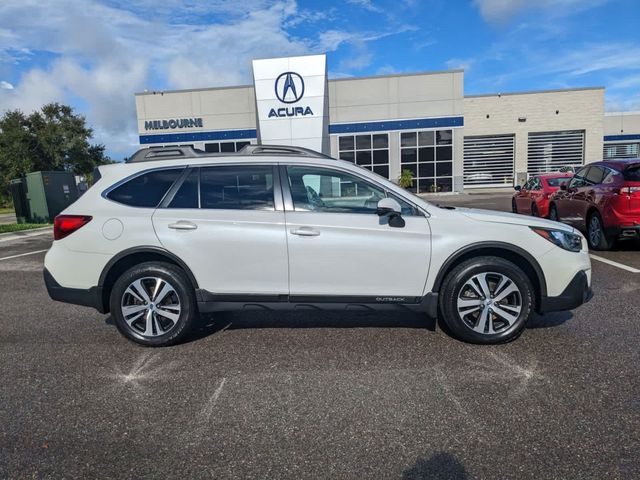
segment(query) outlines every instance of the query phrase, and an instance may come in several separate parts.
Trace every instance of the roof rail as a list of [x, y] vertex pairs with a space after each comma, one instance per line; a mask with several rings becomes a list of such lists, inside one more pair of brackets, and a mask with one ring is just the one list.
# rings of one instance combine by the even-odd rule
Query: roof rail
[[274, 145], [262, 145], [250, 144], [242, 148], [238, 153], [241, 155], [263, 155], [267, 156], [286, 155], [293, 155], [320, 158], [333, 158], [329, 156], [307, 148], [294, 146]]
[[149, 161], [166, 160], [197, 157], [202, 156], [206, 152], [189, 146], [168, 146], [164, 147], [150, 147], [140, 149], [127, 160], [126, 163], [133, 163]]
[[258, 145], [253, 144], [247, 145], [237, 152], [219, 153], [212, 153], [197, 149], [191, 146], [177, 146], [149, 147], [140, 149], [129, 158], [125, 163], [134, 163], [150, 161], [167, 160], [173, 160], [189, 158], [208, 157], [242, 156], [246, 155], [255, 156], [273, 156], [284, 155], [301, 156], [319, 158], [333, 158], [329, 156], [307, 148], [292, 146], [270, 145]]

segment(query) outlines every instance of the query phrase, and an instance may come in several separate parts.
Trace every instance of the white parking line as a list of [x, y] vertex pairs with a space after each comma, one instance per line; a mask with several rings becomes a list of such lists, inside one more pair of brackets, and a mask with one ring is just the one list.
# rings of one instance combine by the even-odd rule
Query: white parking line
[[43, 249], [45, 250], [41, 250], [24, 253], [5, 257], [0, 258], [0, 261], [8, 260], [20, 257], [46, 252], [49, 249]]
[[590, 257], [594, 260], [599, 261], [618, 268], [628, 271], [632, 273], [640, 273], [640, 269], [639, 269], [626, 265], [601, 257], [591, 254], [590, 253]]

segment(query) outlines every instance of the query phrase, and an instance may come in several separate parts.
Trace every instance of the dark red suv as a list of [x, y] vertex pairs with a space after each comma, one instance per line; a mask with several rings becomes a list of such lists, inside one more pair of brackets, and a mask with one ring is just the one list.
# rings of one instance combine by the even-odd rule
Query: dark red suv
[[640, 159], [619, 159], [592, 163], [579, 169], [570, 181], [550, 198], [549, 218], [555, 220], [570, 224], [586, 233], [590, 248], [597, 250], [608, 250], [618, 238], [640, 238]]

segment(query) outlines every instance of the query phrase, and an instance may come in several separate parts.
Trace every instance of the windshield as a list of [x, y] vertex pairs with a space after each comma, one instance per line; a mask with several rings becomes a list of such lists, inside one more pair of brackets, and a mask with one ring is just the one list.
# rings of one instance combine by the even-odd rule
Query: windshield
[[561, 177], [559, 178], [547, 178], [547, 182], [550, 187], [559, 187], [564, 183], [568, 182], [569, 181], [571, 177]]
[[626, 181], [640, 181], [640, 165], [635, 165], [631, 167], [626, 169], [622, 172], [623, 176]]

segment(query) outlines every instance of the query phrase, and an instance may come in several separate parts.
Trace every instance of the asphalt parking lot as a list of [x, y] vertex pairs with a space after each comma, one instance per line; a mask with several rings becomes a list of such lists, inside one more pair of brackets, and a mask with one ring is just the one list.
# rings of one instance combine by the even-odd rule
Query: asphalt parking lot
[[[166, 349], [145, 349], [123, 339], [109, 318], [90, 309], [49, 301], [42, 279], [43, 252], [51, 243], [50, 232], [11, 240], [0, 236], [0, 478], [387, 478], [416, 479], [445, 478], [640, 478], [640, 351], [639, 344], [640, 274], [600, 261], [593, 261], [594, 300], [575, 311], [535, 317], [520, 339], [507, 345], [488, 347], [467, 345], [452, 339], [421, 316], [409, 314], [228, 313], [203, 319], [191, 342]], [[634, 242], [599, 257], [640, 270], [640, 247]], [[448, 196], [433, 202], [501, 208], [504, 196]]]

